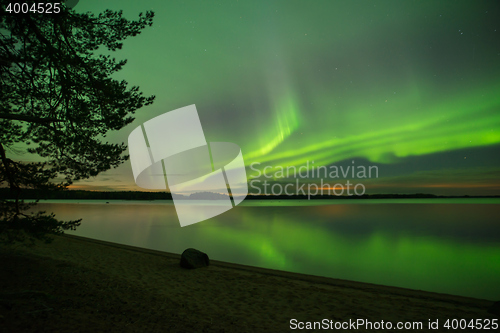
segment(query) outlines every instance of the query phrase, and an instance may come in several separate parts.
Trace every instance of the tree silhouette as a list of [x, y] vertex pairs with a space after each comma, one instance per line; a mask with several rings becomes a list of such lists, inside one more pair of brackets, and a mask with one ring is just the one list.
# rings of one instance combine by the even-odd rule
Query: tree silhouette
[[[10, 186], [10, 197], [0, 199], [0, 239], [17, 240], [40, 238], [50, 240], [49, 234], [57, 233], [76, 228], [81, 220], [64, 222], [56, 220], [54, 215], [41, 212], [35, 214], [29, 213], [31, 205], [20, 199], [22, 189], [64, 189], [74, 181], [95, 176], [104, 171], [117, 166], [129, 158], [124, 154], [125, 144], [114, 144], [104, 141], [108, 131], [118, 130], [133, 121], [134, 111], [153, 102], [154, 96], [144, 97], [137, 86], [129, 87], [127, 82], [114, 80], [110, 76], [126, 65], [126, 60], [119, 61], [96, 51], [106, 49], [110, 51], [121, 49], [123, 40], [130, 36], [136, 36], [147, 26], [152, 26], [153, 12], [140, 13], [137, 21], [131, 21], [122, 17], [122, 12], [107, 10], [97, 16], [91, 13], [79, 14], [61, 5], [59, 13], [48, 14], [7, 12], [8, 1], [0, 0], [0, 186]], [[39, 155], [41, 162], [26, 162], [16, 161], [9, 157], [20, 150]]]

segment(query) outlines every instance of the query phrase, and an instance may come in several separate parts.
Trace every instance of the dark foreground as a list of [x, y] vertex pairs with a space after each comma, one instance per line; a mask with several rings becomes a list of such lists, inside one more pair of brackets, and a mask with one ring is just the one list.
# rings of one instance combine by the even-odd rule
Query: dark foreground
[[[362, 319], [375, 325], [390, 322], [395, 326], [399, 322], [421, 322], [423, 329], [411, 329], [406, 331], [452, 332], [443, 326], [447, 319], [481, 319], [498, 320], [498, 314], [490, 313], [493, 302], [474, 299], [280, 272], [218, 262], [212, 262], [209, 267], [195, 270], [180, 269], [178, 255], [89, 240], [82, 238], [65, 236], [56, 238], [52, 244], [38, 244], [30, 249], [22, 246], [0, 248], [0, 332], [286, 332], [291, 331], [291, 322], [327, 322], [331, 325]], [[434, 322], [439, 319], [439, 330], [428, 330], [429, 319]], [[377, 331], [367, 326], [360, 326], [356, 332]], [[470, 328], [459, 332], [481, 332]]]

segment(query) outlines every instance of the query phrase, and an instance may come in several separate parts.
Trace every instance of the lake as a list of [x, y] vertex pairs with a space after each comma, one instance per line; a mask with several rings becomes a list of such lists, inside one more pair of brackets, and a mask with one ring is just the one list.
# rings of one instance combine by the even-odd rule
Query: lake
[[181, 228], [172, 202], [146, 201], [111, 201], [79, 200], [54, 200], [40, 203], [38, 208], [56, 213], [56, 217], [62, 220], [83, 218], [82, 225], [75, 231], [67, 233], [91, 238], [180, 254], [186, 248], [193, 247], [205, 252], [212, 259], [248, 265], [329, 277], [500, 301], [500, 199], [389, 199], [355, 200], [319, 200], [245, 201], [239, 206], [212, 219]]

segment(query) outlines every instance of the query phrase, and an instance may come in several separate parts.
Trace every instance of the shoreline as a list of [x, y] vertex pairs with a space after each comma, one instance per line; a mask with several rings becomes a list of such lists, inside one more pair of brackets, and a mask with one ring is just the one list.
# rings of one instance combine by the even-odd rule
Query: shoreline
[[[319, 284], [329, 285], [337, 287], [370, 290], [379, 290], [396, 295], [412, 297], [433, 298], [455, 302], [461, 302], [470, 304], [474, 304], [479, 307], [489, 305], [493, 301], [470, 297], [419, 290], [393, 286], [384, 285], [355, 281], [298, 273], [246, 265], [210, 259], [210, 266], [216, 266], [231, 269], [247, 271], [255, 273], [273, 276]], [[181, 255], [179, 254], [145, 248], [105, 241], [79, 236], [66, 234], [63, 236], [86, 242], [94, 243], [137, 252], [166, 257], [180, 261]]]
[[[37, 243], [34, 247], [14, 246], [0, 248], [0, 256], [4, 268], [0, 273], [0, 330], [32, 332], [66, 331], [177, 332], [289, 332], [291, 319], [303, 322], [330, 320], [335, 323], [358, 319], [374, 322], [419, 322], [425, 324], [422, 331], [427, 331], [428, 320], [438, 320], [443, 324], [448, 319], [495, 319], [499, 316], [488, 311], [493, 305], [493, 301], [343, 280], [261, 268], [211, 260], [208, 267], [192, 270], [179, 267], [180, 255], [70, 235], [55, 236], [52, 244]], [[436, 331], [450, 331], [441, 327]]]
[[[373, 204], [481, 204], [496, 205], [500, 204], [500, 197], [448, 197], [426, 198], [358, 198], [352, 197], [340, 199], [322, 198], [313, 198], [309, 199], [305, 198], [267, 198], [255, 198], [248, 200], [246, 199], [237, 206], [259, 206], [264, 203], [270, 206], [302, 206], [325, 205], [350, 205], [354, 204], [358, 205]], [[139, 199], [135, 200], [131, 199], [41, 199], [37, 204], [98, 204], [155, 205], [172, 205], [175, 203], [170, 199]], [[198, 200], [198, 203], [213, 204], [218, 202], [218, 200]], [[27, 202], [35, 202], [35, 199], [26, 199]]]

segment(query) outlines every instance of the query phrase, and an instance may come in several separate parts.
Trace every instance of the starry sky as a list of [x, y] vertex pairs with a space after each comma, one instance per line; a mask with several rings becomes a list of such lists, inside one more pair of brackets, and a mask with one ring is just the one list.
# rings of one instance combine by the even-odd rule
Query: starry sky
[[[149, 119], [184, 106], [196, 104], [207, 141], [232, 142], [240, 146], [247, 168], [253, 163], [274, 167], [301, 166], [313, 161], [316, 166], [351, 165], [378, 166], [379, 178], [364, 180], [367, 193], [431, 193], [441, 195], [500, 195], [500, 4], [496, 1], [235, 1], [105, 1], [83, 0], [73, 9], [77, 12], [101, 12], [107, 9], [122, 10], [127, 19], [137, 19], [139, 12], [155, 11], [154, 24], [135, 37], [126, 40], [122, 49], [112, 54], [118, 59], [128, 59], [127, 66], [113, 77], [139, 86], [145, 95], [157, 95], [155, 103], [136, 112], [136, 120], [125, 128], [108, 136], [112, 142], [126, 142], [131, 131]], [[123, 165], [91, 179], [75, 183], [72, 188], [95, 190], [143, 190], [135, 185], [130, 165], [129, 161]]]

